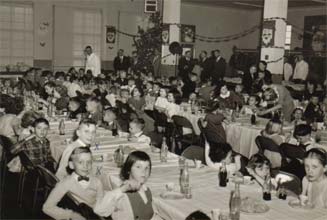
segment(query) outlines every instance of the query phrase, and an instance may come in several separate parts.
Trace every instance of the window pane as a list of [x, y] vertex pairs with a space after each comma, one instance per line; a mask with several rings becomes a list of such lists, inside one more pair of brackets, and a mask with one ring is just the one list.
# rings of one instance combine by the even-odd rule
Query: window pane
[[33, 65], [33, 46], [34, 42], [33, 37], [33, 9], [31, 5], [0, 5], [0, 45], [1, 65], [16, 64], [19, 62], [25, 62], [26, 64]]

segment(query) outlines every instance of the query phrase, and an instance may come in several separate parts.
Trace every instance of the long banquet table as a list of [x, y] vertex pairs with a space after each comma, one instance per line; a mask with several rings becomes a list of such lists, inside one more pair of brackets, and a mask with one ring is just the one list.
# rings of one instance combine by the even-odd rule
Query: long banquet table
[[[217, 171], [213, 170], [208, 167], [204, 166], [198, 169], [190, 167], [190, 182], [192, 189], [192, 199], [170, 200], [164, 199], [160, 197], [161, 193], [165, 192], [167, 183], [174, 183], [175, 187], [179, 185], [179, 173], [180, 173], [177, 154], [168, 153], [168, 162], [164, 163], [160, 162], [160, 154], [153, 152], [150, 147], [144, 144], [130, 142], [125, 138], [119, 138], [113, 137], [104, 131], [97, 131], [96, 141], [99, 146], [90, 148], [95, 156], [102, 155], [101, 159], [95, 160], [93, 166], [93, 173], [99, 177], [107, 190], [111, 188], [113, 179], [118, 179], [119, 174], [119, 170], [113, 160], [113, 154], [119, 145], [127, 146], [145, 151], [150, 155], [152, 162], [152, 172], [147, 184], [151, 188], [156, 206], [158, 207], [159, 214], [163, 219], [172, 220], [184, 220], [187, 215], [196, 210], [201, 210], [209, 215], [213, 209], [228, 210], [230, 192], [233, 188], [232, 182], [225, 188], [218, 187], [218, 182]], [[278, 219], [283, 220], [320, 220], [327, 219], [327, 209], [302, 210], [298, 209], [294, 209], [288, 206], [288, 201], [295, 198], [289, 195], [286, 201], [280, 200], [273, 194], [272, 200], [266, 203], [271, 209], [265, 214], [252, 215], [241, 213], [241, 220], [274, 220]], [[60, 155], [66, 147], [65, 140], [72, 135], [73, 128], [78, 125], [66, 123], [67, 133], [60, 137], [55, 129], [49, 135], [52, 152], [58, 161]], [[241, 185], [241, 197], [248, 196], [261, 199], [262, 195], [261, 189], [255, 185]], [[51, 128], [55, 128], [58, 125], [54, 123]]]

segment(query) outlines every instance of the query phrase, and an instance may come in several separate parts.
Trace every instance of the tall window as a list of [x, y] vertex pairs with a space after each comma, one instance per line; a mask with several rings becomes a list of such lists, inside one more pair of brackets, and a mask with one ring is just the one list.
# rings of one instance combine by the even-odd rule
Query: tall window
[[25, 62], [23, 63], [33, 66], [33, 42], [34, 44], [33, 35], [33, 9], [32, 5], [24, 5], [0, 4], [0, 65], [16, 64], [19, 62]]
[[84, 49], [87, 45], [90, 45], [95, 53], [99, 56], [101, 55], [101, 50], [100, 52], [101, 44], [101, 11], [95, 9], [94, 11], [78, 9], [74, 11], [73, 18], [73, 60], [73, 66], [85, 66], [85, 61], [83, 53]]

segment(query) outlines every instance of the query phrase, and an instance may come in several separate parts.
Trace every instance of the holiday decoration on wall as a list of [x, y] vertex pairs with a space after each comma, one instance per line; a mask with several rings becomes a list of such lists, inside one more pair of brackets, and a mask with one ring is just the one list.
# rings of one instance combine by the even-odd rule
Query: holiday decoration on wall
[[116, 28], [113, 26], [107, 26], [106, 31], [106, 43], [110, 44], [114, 44], [116, 39]]
[[169, 24], [163, 24], [161, 37], [162, 39], [162, 44], [165, 45], [169, 45], [169, 40], [170, 40], [169, 36], [170, 36]]
[[274, 47], [275, 43], [274, 41], [275, 31], [275, 27], [276, 21], [274, 20], [267, 20], [269, 21], [264, 21], [263, 25], [262, 34], [262, 47]]
[[44, 39], [48, 34], [49, 32], [50, 23], [48, 22], [41, 22], [39, 25], [38, 32], [39, 38], [40, 36], [40, 41], [39, 43], [41, 47], [45, 47], [46, 45], [46, 43]]
[[161, 53], [162, 39], [162, 32], [163, 28], [162, 19], [160, 13], [155, 13], [150, 16], [149, 21], [154, 25], [149, 26], [145, 31], [142, 27], [138, 27], [138, 35], [133, 35], [134, 45], [136, 48], [138, 59], [140, 62], [140, 71], [149, 72], [153, 72], [153, 61], [156, 56]]
[[196, 30], [196, 29], [195, 25], [181, 25], [181, 42], [184, 43], [193, 43], [195, 42]]

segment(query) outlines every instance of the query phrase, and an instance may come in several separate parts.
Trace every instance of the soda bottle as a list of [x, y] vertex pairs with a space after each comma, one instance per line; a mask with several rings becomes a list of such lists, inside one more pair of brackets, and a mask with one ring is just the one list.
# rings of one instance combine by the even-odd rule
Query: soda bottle
[[221, 167], [220, 168], [218, 176], [219, 180], [219, 186], [222, 187], [226, 187], [227, 185], [227, 171], [226, 164], [223, 162]]
[[163, 141], [161, 147], [160, 158], [161, 162], [167, 162], [168, 147], [166, 142], [166, 138], [164, 136]]
[[241, 203], [240, 188], [238, 183], [235, 183], [235, 190], [231, 191], [230, 202], [230, 216], [231, 220], [239, 220], [240, 218], [240, 211]]
[[266, 177], [264, 182], [263, 185], [263, 199], [267, 201], [270, 201], [271, 199], [271, 184], [270, 177]]
[[61, 119], [60, 123], [59, 124], [59, 134], [61, 135], [65, 135], [65, 126], [64, 119]]
[[118, 130], [116, 121], [114, 121], [113, 124], [112, 132], [112, 136], [117, 136], [118, 134]]
[[251, 116], [251, 124], [254, 125], [256, 124], [256, 116], [254, 112]]
[[182, 194], [185, 194], [187, 190], [186, 190], [189, 186], [189, 177], [188, 164], [189, 163], [185, 162], [184, 167], [181, 173], [180, 180], [180, 189]]

